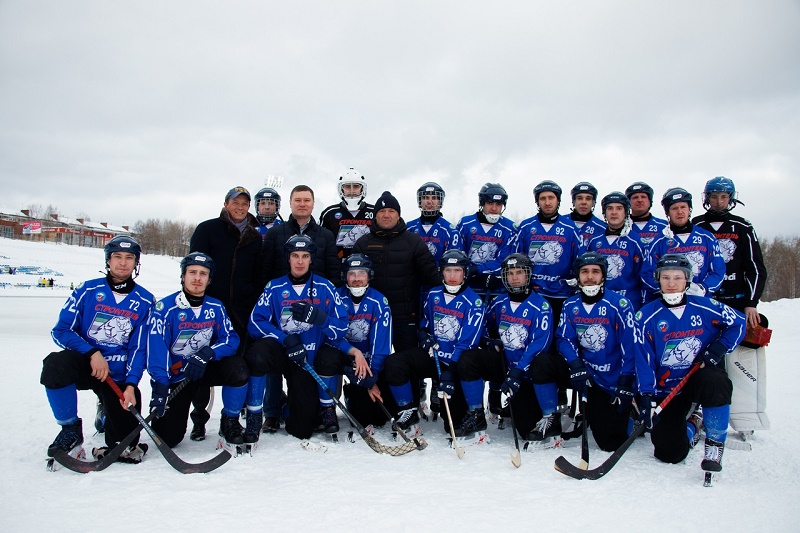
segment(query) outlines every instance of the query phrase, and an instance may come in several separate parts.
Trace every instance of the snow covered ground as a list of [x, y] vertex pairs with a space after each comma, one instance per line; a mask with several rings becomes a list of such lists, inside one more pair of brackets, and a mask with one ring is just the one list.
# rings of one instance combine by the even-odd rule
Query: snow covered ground
[[[448, 445], [440, 423], [422, 423], [429, 448], [400, 457], [377, 455], [360, 440], [330, 446], [327, 453], [304, 452], [297, 440], [283, 433], [263, 436], [256, 456], [233, 459], [211, 474], [183, 475], [172, 469], [153, 446], [141, 465], [114, 464], [101, 473], [77, 474], [63, 469], [53, 473], [45, 471], [45, 450], [58, 431], [39, 381], [42, 358], [56, 348], [49, 334], [72, 283], [98, 276], [103, 264], [102, 250], [0, 239], [0, 264], [43, 266], [61, 273], [54, 289], [12, 287], [24, 276], [0, 274], [0, 282], [13, 285], [0, 289], [0, 359], [7, 370], [0, 374], [0, 492], [0, 531], [230, 531], [245, 528], [272, 530], [414, 530], [469, 531], [513, 528], [607, 531], [676, 531], [694, 527], [712, 531], [798, 531], [800, 509], [793, 507], [800, 492], [800, 428], [795, 408], [797, 368], [793, 346], [800, 344], [800, 333], [793, 318], [800, 313], [800, 300], [784, 300], [761, 305], [775, 332], [768, 350], [769, 371], [768, 410], [773, 429], [755, 434], [752, 452], [726, 450], [723, 474], [710, 489], [702, 487], [701, 449], [693, 450], [683, 465], [665, 465], [654, 460], [648, 438], [638, 440], [606, 477], [597, 481], [569, 479], [553, 469], [553, 460], [561, 453], [577, 464], [580, 448], [522, 454], [522, 467], [515, 470], [508, 457], [514, 446], [511, 432], [490, 427], [491, 444], [468, 448], [462, 461]], [[178, 289], [179, 277], [177, 259], [145, 255], [139, 282], [160, 297]], [[203, 461], [215, 454], [215, 440], [193, 443], [188, 438], [174, 450], [187, 462]], [[87, 448], [103, 444], [101, 436], [93, 435], [94, 398], [91, 392], [79, 393]], [[597, 466], [607, 455], [592, 444], [590, 466]], [[208, 430], [216, 430], [219, 416], [218, 404]], [[392, 445], [386, 433], [378, 433], [379, 441]], [[145, 381], [142, 395], [149, 400], [149, 386]]]

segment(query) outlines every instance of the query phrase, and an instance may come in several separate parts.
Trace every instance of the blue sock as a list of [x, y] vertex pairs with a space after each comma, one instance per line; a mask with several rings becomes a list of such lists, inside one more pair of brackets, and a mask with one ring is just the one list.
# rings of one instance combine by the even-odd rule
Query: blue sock
[[706, 437], [712, 440], [719, 442], [724, 443], [727, 437], [727, 430], [729, 422], [730, 409], [730, 405], [724, 405], [716, 407], [709, 407], [703, 406], [703, 420], [706, 431]]
[[[226, 387], [223, 387], [223, 408], [222, 412], [228, 416], [238, 416], [240, 410], [243, 405], [259, 406], [263, 405], [263, 400], [266, 387], [267, 375], [257, 376], [251, 375], [245, 390], [245, 394], [242, 403], [235, 404], [232, 396], [230, 404], [225, 401], [225, 395]], [[231, 388], [235, 390], [239, 388]]]
[[390, 386], [390, 389], [393, 395], [398, 406], [403, 407], [412, 403], [413, 398], [411, 385], [410, 381], [402, 385], [398, 386]]
[[244, 404], [249, 389], [248, 385], [243, 385], [239, 387], [223, 386], [221, 394], [222, 398], [223, 406], [222, 412], [229, 416], [238, 416], [239, 412]]
[[543, 416], [549, 416], [555, 412], [558, 404], [558, 389], [556, 383], [548, 383], [546, 384], [535, 384], [533, 385], [536, 397], [543, 414]]
[[46, 388], [47, 398], [53, 413], [59, 425], [68, 425], [78, 421], [77, 390], [76, 385], [72, 384], [65, 387], [56, 389]]
[[474, 410], [483, 407], [483, 403], [484, 381], [480, 379], [476, 380], [470, 381], [461, 381], [462, 388], [467, 405], [468, 410]]

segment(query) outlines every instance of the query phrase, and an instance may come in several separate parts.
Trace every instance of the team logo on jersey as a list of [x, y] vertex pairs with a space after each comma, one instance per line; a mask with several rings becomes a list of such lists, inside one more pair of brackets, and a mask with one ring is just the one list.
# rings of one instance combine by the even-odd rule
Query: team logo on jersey
[[628, 300], [624, 298], [621, 298], [619, 301], [620, 307], [624, 308], [628, 306]]
[[510, 350], [519, 350], [525, 348], [528, 337], [528, 331], [522, 324], [510, 323], [503, 321], [498, 326], [500, 340], [501, 340], [506, 348]]
[[547, 241], [543, 243], [537, 242], [531, 242], [528, 254], [534, 264], [539, 265], [552, 265], [558, 262], [564, 251], [560, 243], [553, 241]]
[[542, 308], [544, 310], [548, 310], [549, 308], [550, 307], [548, 302], [546, 300], [544, 303], [543, 301]]
[[342, 218], [342, 214], [340, 212], [336, 212], [334, 215], [334, 218], [338, 220]]
[[498, 251], [498, 247], [497, 243], [488, 241], [473, 241], [470, 248], [469, 257], [472, 262], [478, 264], [482, 264], [488, 261], [495, 259]]
[[577, 306], [573, 306], [572, 308], [572, 312], [575, 316], [576, 315], [579, 313], [579, 310]]
[[[657, 325], [658, 330], [662, 332], [664, 332], [668, 331], [668, 323], [665, 321], [660, 321]], [[637, 313], [637, 320], [639, 317], [638, 315], [641, 313]]]
[[186, 320], [187, 318], [186, 312], [182, 311], [178, 313], [178, 320], [182, 322]]
[[388, 306], [388, 300], [384, 295], [383, 299], [383, 303]]
[[606, 256], [608, 264], [607, 275], [607, 279], [610, 280], [615, 279], [621, 276], [625, 265], [624, 260], [620, 256], [616, 255], [609, 255]]
[[209, 344], [212, 336], [212, 328], [205, 328], [201, 330], [181, 330], [171, 348], [171, 352], [184, 358], [187, 358]]
[[362, 224], [351, 224], [353, 225], [344, 224], [339, 227], [339, 230], [337, 236], [336, 246], [352, 247], [359, 238], [369, 232], [369, 226]]
[[95, 297], [97, 302], [103, 302], [106, 297], [105, 293], [101, 291], [97, 292]]
[[132, 329], [132, 324], [129, 318], [125, 317], [116, 316], [104, 313], [97, 313], [88, 331], [88, 336], [104, 346], [125, 346], [128, 342]]
[[440, 299], [439, 296], [434, 296], [433, 301], [434, 304], [437, 305], [440, 303]]
[[481, 307], [483, 304], [481, 299], [480, 298], [476, 298], [475, 303], [474, 301], [474, 306], [477, 307]]
[[161, 311], [164, 309], [164, 305], [163, 301], [159, 300], [156, 304], [155, 307], [156, 311]]
[[636, 321], [637, 320], [641, 320], [642, 316], [642, 315], [641, 311], [637, 311], [634, 317]]
[[703, 254], [697, 251], [693, 251], [686, 254], [685, 255], [688, 261], [691, 263], [693, 276], [694, 277], [698, 276], [705, 262]]
[[358, 319], [350, 322], [348, 326], [348, 330], [346, 334], [346, 339], [352, 343], [357, 343], [367, 341], [368, 339], [370, 329], [369, 322], [364, 319]]
[[283, 299], [287, 299], [288, 298], [290, 293], [289, 292], [288, 290], [283, 290], [285, 291], [282, 291], [281, 295]]
[[736, 249], [736, 245], [734, 241], [730, 239], [720, 239], [718, 242], [722, 255], [726, 264], [733, 258]]
[[577, 331], [580, 345], [585, 349], [594, 352], [596, 352], [604, 348], [608, 333], [605, 328], [597, 324], [593, 324], [587, 327], [577, 326]]
[[311, 329], [312, 325], [308, 323], [297, 321], [293, 318], [291, 307], [286, 307], [282, 309], [280, 320], [280, 329], [287, 334], [302, 333]]
[[702, 344], [700, 340], [693, 336], [684, 339], [671, 341], [666, 344], [664, 354], [662, 355], [661, 366], [684, 368], [690, 365], [702, 348]]
[[456, 339], [460, 330], [460, 324], [455, 316], [437, 313], [434, 314], [434, 326], [433, 331], [434, 335], [437, 339], [442, 341], [451, 342]]

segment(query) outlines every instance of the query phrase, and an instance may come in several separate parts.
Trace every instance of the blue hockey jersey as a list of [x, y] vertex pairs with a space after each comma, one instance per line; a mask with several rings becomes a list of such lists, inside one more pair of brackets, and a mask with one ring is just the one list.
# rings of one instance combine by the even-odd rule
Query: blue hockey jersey
[[560, 354], [565, 358], [568, 363], [578, 358], [584, 361], [593, 382], [609, 393], [613, 394], [621, 374], [635, 375], [634, 325], [634, 314], [629, 300], [610, 290], [604, 289], [603, 297], [595, 304], [585, 305], [580, 294], [567, 299], [564, 304], [556, 335], [556, 345]]
[[503, 259], [513, 251], [510, 244], [511, 239], [516, 232], [516, 227], [513, 221], [503, 216], [494, 224], [485, 226], [478, 219], [476, 213], [462, 218], [456, 228], [460, 242], [460, 246], [477, 269], [479, 274], [486, 274], [499, 275]]
[[358, 305], [355, 304], [347, 288], [343, 287], [336, 289], [347, 311], [348, 323], [346, 335], [330, 343], [344, 353], [348, 353], [354, 347], [361, 351], [368, 363], [374, 377], [382, 370], [385, 359], [391, 354], [392, 332], [392, 319], [388, 301], [381, 293], [372, 287], [368, 288]]
[[604, 283], [605, 288], [614, 291], [628, 299], [633, 306], [635, 311], [642, 307], [643, 301], [641, 270], [644, 259], [644, 254], [637, 240], [628, 235], [608, 236], [602, 234], [590, 240], [586, 251], [596, 252], [606, 257], [608, 264], [606, 279]]
[[657, 238], [662, 235], [662, 231], [668, 226], [668, 222], [663, 219], [655, 217], [651, 215], [650, 219], [646, 221], [634, 222], [632, 223], [629, 235], [638, 241], [643, 251], [647, 250], [652, 242]]
[[607, 227], [605, 222], [595, 215], [592, 215], [592, 217], [588, 222], [578, 221], [571, 218], [570, 219], [577, 229], [583, 240], [584, 248], [588, 243], [589, 241], [599, 235], [603, 235]]
[[190, 356], [207, 346], [213, 348], [215, 361], [236, 354], [240, 340], [233, 328], [224, 306], [219, 300], [206, 296], [200, 307], [192, 308], [181, 290], [158, 301], [151, 311], [147, 344], [147, 370], [153, 380], [166, 385], [182, 381], [184, 377], [183, 369]]
[[551, 342], [554, 326], [552, 314], [552, 308], [546, 300], [533, 291], [524, 301], [517, 304], [509, 299], [507, 294], [501, 295], [494, 299], [486, 315], [486, 326], [484, 335], [490, 338], [500, 339], [503, 343], [505, 354], [508, 364], [508, 368], [518, 368], [526, 373], [536, 356], [548, 347]]
[[[153, 295], [137, 284], [129, 294], [121, 295], [114, 293], [104, 277], [78, 284], [62, 308], [57, 323], [50, 334], [58, 346], [85, 354], [98, 349], [108, 363], [113, 381], [139, 384], [146, 364], [146, 345], [147, 319], [154, 300]], [[117, 296], [122, 297], [117, 303]]]
[[572, 277], [572, 268], [574, 261], [584, 250], [583, 239], [569, 217], [560, 216], [547, 230], [536, 215], [521, 223], [512, 243], [513, 251], [528, 255], [533, 264], [533, 282], [535, 290], [544, 296], [562, 298], [570, 296], [574, 291], [565, 281]]
[[[298, 334], [302, 340], [308, 353], [308, 361], [313, 366], [314, 356], [324, 340], [336, 341], [347, 333], [347, 311], [333, 285], [323, 277], [313, 274], [299, 290], [293, 286], [287, 275], [274, 279], [268, 283], [251, 314], [248, 326], [248, 334], [255, 339], [272, 338], [282, 344], [288, 334]], [[311, 324], [294, 320], [292, 316], [292, 303], [305, 301], [324, 310], [328, 314], [323, 326], [317, 327]]]
[[435, 338], [438, 344], [438, 357], [444, 363], [452, 364], [459, 360], [461, 353], [465, 350], [477, 347], [484, 324], [484, 305], [482, 300], [473, 290], [468, 287], [456, 296], [448, 295], [442, 285], [432, 289], [425, 300], [420, 327], [431, 333]]
[[644, 306], [636, 315], [636, 369], [638, 385], [640, 394], [653, 394], [659, 397], [665, 397], [686, 374], [702, 352], [714, 342], [719, 341], [730, 353], [744, 338], [746, 326], [743, 314], [711, 298], [687, 295], [685, 307], [669, 308], [659, 299]]
[[421, 238], [426, 245], [433, 256], [438, 266], [443, 253], [450, 248], [461, 249], [459, 235], [455, 226], [440, 216], [435, 220], [433, 224], [427, 225], [422, 224], [420, 217], [407, 223], [406, 230], [415, 233]]
[[668, 253], [684, 254], [692, 265], [693, 276], [691, 282], [702, 286], [708, 296], [718, 290], [724, 278], [726, 271], [726, 265], [717, 240], [711, 233], [697, 226], [692, 226], [691, 232], [685, 237], [673, 235], [669, 228], [665, 228], [662, 232], [662, 236], [653, 241], [646, 254], [641, 273], [642, 281], [651, 294], [658, 293], [660, 289], [654, 275], [658, 259]]

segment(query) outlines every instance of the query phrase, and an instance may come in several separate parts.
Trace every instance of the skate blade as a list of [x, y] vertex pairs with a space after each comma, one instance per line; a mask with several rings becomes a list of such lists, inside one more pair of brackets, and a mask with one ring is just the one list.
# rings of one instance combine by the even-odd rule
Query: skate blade
[[704, 471], [704, 478], [703, 487], [712, 487], [714, 481], [718, 480], [719, 472]]
[[541, 441], [534, 441], [526, 440], [523, 445], [522, 450], [528, 452], [534, 452], [551, 449], [561, 448], [566, 447], [564, 439], [560, 437], [549, 437]]
[[[473, 436], [463, 437], [456, 437], [456, 443], [462, 448], [469, 446], [473, 446], [491, 443], [490, 436], [484, 431], [478, 431]], [[448, 441], [451, 448], [454, 448], [453, 443], [453, 439], [449, 436]]]
[[[74, 448], [67, 454], [72, 457], [81, 460], [86, 460], [86, 453], [82, 445]], [[46, 467], [47, 471], [53, 472], [57, 471], [63, 467], [52, 457], [46, 457]]]
[[245, 454], [247, 445], [243, 444], [232, 444], [225, 441], [224, 439], [220, 438], [217, 444], [217, 450], [226, 450], [230, 453], [232, 457], [236, 458], [241, 456]]
[[322, 443], [318, 443], [307, 440], [303, 440], [300, 444], [303, 449], [307, 451], [324, 453], [328, 451], [328, 449], [326, 445]]

